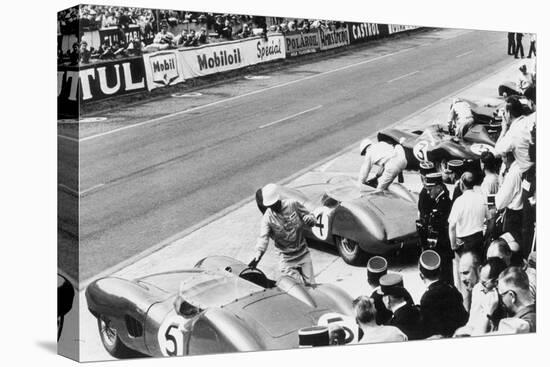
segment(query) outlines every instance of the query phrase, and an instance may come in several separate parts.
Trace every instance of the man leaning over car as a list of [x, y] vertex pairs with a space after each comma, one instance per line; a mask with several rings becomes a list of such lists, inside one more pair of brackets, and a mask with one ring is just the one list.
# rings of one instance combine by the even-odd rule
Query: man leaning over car
[[314, 284], [314, 275], [311, 257], [303, 232], [304, 225], [311, 226], [315, 225], [315, 217], [298, 201], [281, 199], [279, 195], [275, 184], [268, 184], [261, 189], [263, 205], [267, 208], [261, 219], [260, 234], [256, 244], [257, 254], [249, 265], [254, 268], [262, 257], [267, 249], [270, 238], [274, 240], [275, 246], [279, 253], [279, 267], [282, 274], [287, 275], [307, 285]]

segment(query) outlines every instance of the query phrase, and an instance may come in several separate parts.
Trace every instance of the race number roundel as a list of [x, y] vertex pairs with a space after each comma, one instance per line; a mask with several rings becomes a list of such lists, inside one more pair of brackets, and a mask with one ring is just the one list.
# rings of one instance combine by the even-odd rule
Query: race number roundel
[[420, 140], [413, 148], [413, 153], [416, 159], [420, 161], [426, 161], [428, 160], [427, 153], [429, 145], [429, 142], [425, 140]]
[[184, 334], [186, 331], [184, 327], [186, 321], [182, 316], [176, 315], [171, 315], [165, 319], [159, 328], [158, 335], [158, 340], [161, 353], [165, 356], [182, 356], [184, 353]]
[[481, 155], [484, 151], [488, 151], [494, 154], [494, 148], [491, 146], [487, 144], [480, 143], [476, 143], [471, 145], [470, 149], [473, 153], [477, 155]]
[[322, 206], [315, 209], [313, 213], [315, 217], [316, 223], [312, 228], [312, 233], [320, 240], [326, 241], [328, 237], [329, 233], [329, 213], [332, 210], [324, 206]]

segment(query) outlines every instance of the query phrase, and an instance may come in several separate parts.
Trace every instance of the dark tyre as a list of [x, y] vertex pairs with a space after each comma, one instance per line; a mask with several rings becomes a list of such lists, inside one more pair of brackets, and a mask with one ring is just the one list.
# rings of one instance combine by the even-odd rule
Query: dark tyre
[[120, 339], [118, 335], [118, 331], [112, 326], [110, 320], [102, 316], [98, 317], [98, 327], [101, 340], [104, 347], [110, 355], [118, 359], [135, 358], [144, 357], [144, 355], [134, 350], [127, 347]]
[[369, 255], [361, 249], [357, 242], [343, 237], [335, 236], [335, 240], [339, 254], [346, 263], [352, 265], [364, 265], [368, 259]]

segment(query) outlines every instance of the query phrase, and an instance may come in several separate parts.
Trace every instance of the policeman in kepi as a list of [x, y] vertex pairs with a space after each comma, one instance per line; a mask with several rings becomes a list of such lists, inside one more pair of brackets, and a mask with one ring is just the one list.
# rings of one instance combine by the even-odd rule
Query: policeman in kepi
[[452, 206], [448, 190], [443, 182], [442, 173], [431, 173], [426, 175], [426, 188], [430, 197], [433, 201], [432, 209], [427, 219], [427, 247], [422, 250], [431, 249], [437, 252], [441, 259], [441, 275], [442, 279], [452, 284], [453, 280], [453, 272], [452, 261], [454, 255], [450, 245], [448, 230], [448, 218], [450, 214]]
[[423, 187], [419, 194], [418, 205], [418, 209], [419, 215], [418, 219], [416, 223], [417, 227], [417, 232], [419, 236], [420, 246], [423, 249], [427, 248], [427, 234], [428, 218], [432, 211], [434, 200], [430, 196], [427, 189], [426, 184], [426, 175], [432, 173], [436, 173], [435, 167], [433, 163], [428, 161], [420, 162], [420, 171], [421, 179]]
[[266, 209], [261, 221], [260, 232], [256, 245], [257, 253], [250, 263], [249, 267], [255, 267], [265, 253], [270, 239], [272, 239], [279, 254], [279, 267], [282, 274], [287, 275], [307, 285], [314, 284], [314, 272], [310, 253], [303, 232], [304, 226], [314, 226], [316, 223], [314, 215], [307, 210], [302, 204], [296, 201], [283, 199], [279, 196], [277, 184], [268, 184], [261, 189], [262, 204]]

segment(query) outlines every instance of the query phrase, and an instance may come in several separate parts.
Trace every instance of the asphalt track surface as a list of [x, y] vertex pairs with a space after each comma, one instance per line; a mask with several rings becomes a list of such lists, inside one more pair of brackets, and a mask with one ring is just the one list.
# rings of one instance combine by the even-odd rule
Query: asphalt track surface
[[[80, 242], [80, 281], [84, 280], [139, 253], [250, 196], [264, 184], [281, 180], [441, 98], [493, 72], [509, 62], [505, 55], [506, 34], [500, 32], [445, 30], [429, 32], [379, 43], [375, 46], [347, 51], [335, 57], [266, 74], [270, 79], [258, 80], [244, 79], [202, 90], [203, 96], [198, 98], [169, 98], [110, 111], [102, 115], [109, 118], [105, 123], [81, 124], [77, 143], [74, 131], [60, 130], [59, 145], [60, 159], [59, 196], [80, 197], [78, 235]], [[74, 225], [61, 221], [60, 242], [60, 258], [65, 252], [74, 254]], [[80, 177], [76, 182], [69, 172], [76, 162], [65, 161], [61, 152], [74, 151], [78, 143]], [[66, 272], [74, 276], [77, 270], [68, 266]]]

